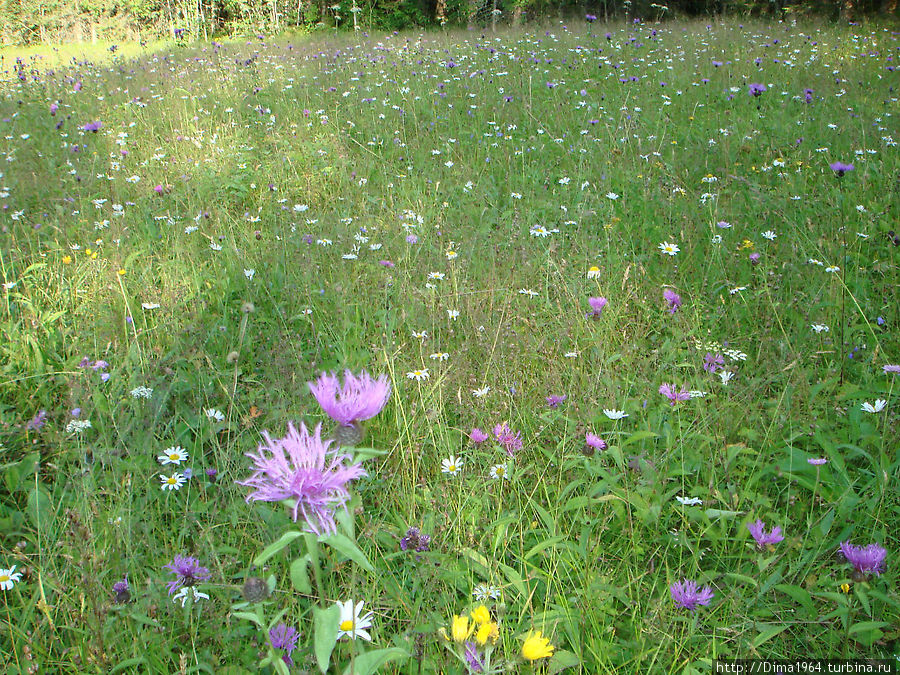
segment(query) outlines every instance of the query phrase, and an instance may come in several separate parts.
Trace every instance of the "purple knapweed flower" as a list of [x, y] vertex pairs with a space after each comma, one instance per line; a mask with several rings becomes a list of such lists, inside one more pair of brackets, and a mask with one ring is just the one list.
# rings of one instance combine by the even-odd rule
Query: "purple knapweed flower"
[[816, 466], [821, 466], [827, 463], [827, 458], [810, 458], [806, 461], [811, 465]]
[[469, 437], [474, 443], [479, 444], [487, 440], [490, 437], [484, 432], [476, 427], [470, 432]]
[[707, 352], [704, 359], [703, 369], [707, 372], [713, 374], [724, 367], [724, 357], [720, 354], [715, 354]]
[[272, 648], [277, 649], [284, 650], [282, 657], [285, 664], [289, 666], [294, 665], [290, 654], [296, 648], [298, 639], [298, 630], [283, 623], [279, 623], [269, 631], [269, 641]]
[[87, 123], [82, 127], [82, 130], [97, 133], [102, 126], [102, 123], [100, 120]]
[[347, 465], [343, 462], [351, 456], [330, 448], [332, 441], [321, 439], [321, 423], [311, 435], [301, 421], [299, 431], [289, 422], [287, 435], [281, 439], [273, 439], [264, 431], [265, 444], [260, 445], [256, 454], [245, 453], [254, 462], [253, 473], [249, 479], [236, 483], [256, 489], [245, 499], [272, 502], [291, 500], [291, 513], [295, 522], [302, 516], [309, 531], [318, 535], [335, 533], [334, 509], [345, 505], [350, 496], [345, 484], [367, 474], [360, 463]]
[[592, 311], [586, 315], [589, 318], [593, 318], [595, 319], [600, 317], [604, 308], [608, 304], [608, 300], [604, 297], [589, 297], [588, 302]]
[[46, 417], [47, 415], [46, 410], [41, 409], [26, 425], [26, 429], [30, 431], [40, 431], [46, 423]]
[[546, 401], [549, 408], [555, 409], [556, 408], [567, 399], [567, 395], [551, 395], [546, 397]]
[[495, 425], [493, 432], [497, 441], [505, 450], [510, 457], [514, 456], [516, 452], [522, 449], [523, 445], [521, 433], [513, 433], [506, 423]]
[[167, 583], [169, 596], [182, 587], [189, 586], [195, 586], [198, 582], [208, 580], [211, 575], [209, 569], [200, 566], [198, 558], [176, 555], [171, 563], [163, 567], [176, 575], [176, 579]]
[[861, 575], [872, 574], [879, 576], [883, 570], [883, 566], [887, 552], [885, 548], [877, 544], [870, 544], [864, 547], [858, 547], [853, 545], [848, 541], [840, 543], [840, 549], [845, 557], [854, 567], [857, 573]]
[[127, 578], [127, 573], [123, 579], [113, 584], [112, 590], [115, 595], [115, 604], [126, 604], [130, 599], [130, 587]]
[[330, 417], [344, 426], [353, 426], [357, 422], [370, 419], [382, 410], [390, 397], [391, 387], [388, 377], [383, 375], [376, 379], [372, 378], [366, 371], [362, 371], [358, 377], [349, 370], [344, 371], [344, 385], [341, 387], [337, 376], [333, 374], [322, 373], [316, 382], [307, 383], [309, 388], [322, 408]]
[[483, 671], [484, 667], [479, 655], [476, 642], [472, 641], [466, 641], [464, 655], [470, 673], [479, 673]]
[[585, 18], [588, 23], [592, 23], [597, 20], [597, 16], [590, 14], [586, 14]]
[[671, 596], [677, 607], [686, 609], [693, 611], [700, 605], [708, 606], [714, 595], [713, 590], [708, 586], [704, 586], [701, 590], [695, 581], [685, 579], [680, 582], [675, 582], [670, 585], [670, 590]]
[[600, 437], [592, 433], [588, 432], [585, 435], [585, 442], [587, 446], [595, 449], [599, 451], [605, 450], [608, 446], [606, 442]]
[[682, 304], [681, 296], [669, 289], [664, 289], [663, 294], [665, 300], [669, 306], [668, 310], [670, 314], [674, 315]]
[[756, 252], [749, 254], [749, 259], [751, 263], [751, 264], [756, 265], [759, 261], [761, 257], [761, 253]]
[[854, 165], [837, 161], [829, 164], [829, 168], [839, 177], [843, 177], [846, 173], [854, 170]]
[[760, 518], [754, 523], [748, 523], [747, 527], [754, 539], [756, 540], [758, 548], [762, 549], [769, 544], [773, 545], [784, 540], [782, 533], [781, 528], [776, 526], [768, 533], [765, 532], [765, 524]]
[[418, 236], [413, 234], [409, 234], [406, 238], [406, 242], [411, 244], [415, 244], [419, 242]]
[[756, 97], [760, 96], [767, 91], [767, 87], [764, 85], [756, 83], [751, 83], [748, 87], [748, 92], [751, 96]]
[[421, 553], [429, 551], [431, 535], [422, 534], [418, 527], [413, 526], [408, 529], [405, 536], [400, 541], [400, 549], [404, 551], [409, 550], [414, 550]]
[[691, 396], [688, 389], [683, 385], [680, 390], [676, 391], [674, 384], [663, 383], [659, 388], [659, 393], [670, 399], [670, 405], [674, 406], [678, 402], [688, 400], [692, 397]]
[[883, 371], [885, 374], [892, 373], [896, 374], [900, 373], [900, 365], [890, 364], [885, 364], [883, 367]]
[[810, 104], [813, 100], [813, 90], [809, 88], [805, 88], [804, 91], [805, 102]]

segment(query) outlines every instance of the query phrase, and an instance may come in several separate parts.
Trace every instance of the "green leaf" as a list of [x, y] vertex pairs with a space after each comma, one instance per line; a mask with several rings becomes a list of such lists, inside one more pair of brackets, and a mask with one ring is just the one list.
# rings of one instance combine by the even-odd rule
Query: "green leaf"
[[52, 506], [49, 496], [43, 488], [39, 486], [35, 486], [29, 493], [26, 505], [26, 512], [34, 525], [39, 529], [48, 525], [51, 518]]
[[298, 531], [289, 531], [276, 541], [267, 547], [254, 559], [252, 564], [257, 567], [262, 565], [272, 557], [282, 550], [295, 540], [304, 534]]
[[754, 639], [752, 643], [753, 649], [757, 648], [772, 638], [776, 636], [788, 628], [790, 625], [785, 625], [766, 625]]
[[725, 577], [729, 578], [741, 583], [745, 583], [751, 585], [753, 588], [758, 587], [758, 581], [755, 579], [749, 576], [737, 573], [732, 573], [730, 572], [725, 574]]
[[377, 671], [381, 666], [390, 661], [406, 660], [409, 656], [408, 652], [400, 648], [392, 647], [364, 653], [356, 656], [352, 667], [348, 666], [344, 671], [344, 675], [371, 675]]
[[852, 625], [848, 632], [851, 636], [852, 635], [881, 628], [889, 625], [888, 622], [880, 621], [867, 621], [863, 622], [859, 622]]
[[548, 675], [554, 675], [566, 669], [580, 665], [581, 661], [577, 655], [569, 651], [563, 650], [561, 651], [556, 651], [549, 660], [548, 667]]
[[323, 675], [327, 673], [332, 652], [337, 641], [338, 630], [340, 621], [340, 605], [333, 604], [325, 609], [313, 606], [313, 619], [314, 631], [313, 648], [317, 664]]
[[358, 547], [354, 541], [339, 533], [336, 532], [320, 540], [355, 562], [367, 571], [374, 573], [375, 569]]
[[307, 595], [311, 594], [311, 586], [308, 573], [308, 564], [310, 560], [309, 555], [304, 556], [294, 560], [290, 567], [290, 577], [293, 585], [296, 590]]
[[232, 612], [232, 616], [238, 618], [245, 619], [250, 621], [257, 625], [260, 629], [264, 629], [264, 625], [260, 618], [256, 613], [239, 611], [235, 612]]
[[272, 664], [275, 671], [282, 675], [290, 675], [290, 671], [287, 665], [282, 658], [274, 658]]
[[527, 551], [524, 556], [524, 559], [527, 560], [548, 548], [556, 546], [567, 538], [566, 536], [557, 536], [543, 541], [537, 544]]
[[380, 450], [373, 448], [353, 448], [353, 463], [358, 463], [367, 459], [375, 457], [384, 455], [388, 452], [385, 450]]
[[136, 657], [134, 658], [128, 659], [119, 663], [113, 668], [109, 672], [110, 675], [129, 669], [135, 666], [146, 664], [146, 659], [143, 657]]
[[631, 444], [636, 443], [649, 438], [657, 438], [658, 434], [652, 431], [646, 430], [641, 430], [632, 434], [620, 444], [622, 448], [626, 447]]
[[799, 586], [784, 584], [779, 584], [774, 587], [780, 591], [788, 595], [802, 606], [809, 617], [814, 617], [817, 613], [811, 596], [809, 592]]

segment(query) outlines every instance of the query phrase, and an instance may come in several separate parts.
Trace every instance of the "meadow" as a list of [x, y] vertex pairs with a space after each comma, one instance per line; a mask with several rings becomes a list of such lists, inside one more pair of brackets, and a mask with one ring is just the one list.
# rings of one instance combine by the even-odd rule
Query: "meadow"
[[0, 90], [0, 664], [5, 673], [706, 673], [717, 658], [900, 658], [898, 438], [900, 161], [897, 150], [900, 37], [896, 26], [744, 23], [736, 20], [605, 25], [582, 20], [498, 32], [338, 33], [109, 51], [98, 59], [6, 59]]

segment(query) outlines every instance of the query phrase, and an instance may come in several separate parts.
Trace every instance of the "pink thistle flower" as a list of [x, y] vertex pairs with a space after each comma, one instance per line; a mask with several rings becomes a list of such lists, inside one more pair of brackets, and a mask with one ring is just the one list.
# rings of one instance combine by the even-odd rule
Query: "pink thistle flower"
[[322, 373], [316, 382], [308, 382], [308, 387], [322, 408], [330, 417], [344, 426], [353, 426], [356, 422], [370, 419], [379, 413], [386, 404], [391, 392], [391, 386], [387, 377], [383, 375], [376, 380], [363, 370], [358, 377], [349, 370], [345, 370], [343, 387], [335, 374]]
[[887, 553], [885, 548], [877, 544], [873, 544], [863, 547], [852, 545], [849, 540], [841, 543], [840, 549], [844, 556], [854, 567], [858, 574], [863, 575], [871, 573], [880, 576]]
[[669, 313], [674, 315], [682, 304], [681, 296], [669, 289], [664, 289], [663, 295], [665, 300], [669, 306]]
[[587, 314], [587, 317], [596, 319], [600, 317], [604, 308], [608, 304], [608, 300], [604, 297], [589, 297], [588, 302], [593, 312]]
[[763, 549], [766, 545], [779, 543], [784, 540], [782, 533], [781, 528], [776, 526], [768, 533], [765, 532], [765, 524], [760, 518], [754, 523], [748, 523], [747, 527], [753, 537], [757, 541], [758, 548]]
[[299, 431], [289, 422], [287, 435], [281, 439], [272, 439], [267, 432], [262, 432], [266, 443], [260, 445], [257, 452], [244, 454], [254, 462], [253, 473], [249, 479], [236, 483], [256, 489], [245, 500], [276, 502], [284, 500], [292, 500], [292, 517], [295, 522], [301, 517], [306, 521], [307, 531], [320, 535], [335, 533], [334, 509], [344, 506], [350, 497], [346, 485], [349, 481], [367, 475], [361, 464], [344, 464], [351, 456], [330, 448], [332, 441], [321, 439], [321, 425], [317, 425], [312, 435], [301, 421]]
[[477, 427], [470, 432], [469, 437], [474, 443], [479, 444], [487, 440], [488, 439], [488, 435]]
[[673, 384], [663, 383], [659, 389], [659, 393], [670, 399], [670, 405], [674, 406], [678, 402], [688, 400], [692, 397], [691, 396], [688, 390], [683, 384], [679, 392], [675, 390], [675, 385]]
[[172, 595], [178, 589], [185, 586], [196, 586], [197, 583], [209, 579], [211, 575], [209, 569], [201, 566], [200, 566], [198, 558], [176, 555], [171, 563], [162, 567], [176, 575], [175, 580], [168, 582], [167, 586], [168, 590], [168, 595]]
[[513, 433], [506, 423], [495, 425], [493, 432], [497, 441], [505, 450], [510, 457], [514, 456], [516, 452], [522, 449], [523, 445], [521, 433]]
[[673, 600], [678, 607], [694, 611], [698, 605], [708, 606], [714, 595], [712, 590], [708, 585], [700, 589], [697, 583], [687, 578], [682, 581], [671, 584], [670, 591]]
[[608, 446], [606, 442], [600, 437], [592, 433], [586, 432], [585, 439], [586, 445], [597, 450], [601, 451], [605, 450]]

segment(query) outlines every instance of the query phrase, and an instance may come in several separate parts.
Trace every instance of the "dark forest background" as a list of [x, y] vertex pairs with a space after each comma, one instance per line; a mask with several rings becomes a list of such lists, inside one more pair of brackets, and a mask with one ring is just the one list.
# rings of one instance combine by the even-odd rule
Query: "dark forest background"
[[815, 16], [830, 20], [858, 20], [874, 16], [897, 18], [897, 0], [682, 0], [481, 0], [0, 0], [0, 40], [4, 44], [27, 44], [90, 41], [135, 41], [168, 37], [181, 40], [204, 39], [226, 35], [250, 35], [288, 30], [345, 29], [397, 29], [473, 25], [491, 27], [548, 19], [596, 17], [598, 22], [613, 20], [656, 20], [726, 14], [779, 20]]

